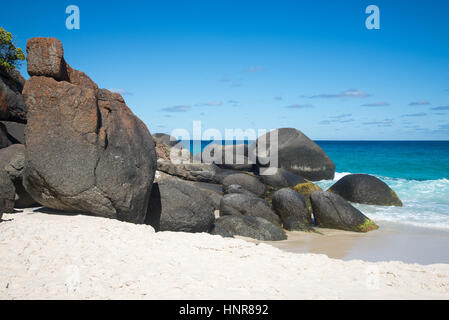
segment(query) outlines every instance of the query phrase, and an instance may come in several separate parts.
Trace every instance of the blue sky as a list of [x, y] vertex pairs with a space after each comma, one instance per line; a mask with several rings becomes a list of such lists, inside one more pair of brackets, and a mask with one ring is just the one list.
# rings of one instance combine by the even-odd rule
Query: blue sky
[[[71, 66], [87, 73], [101, 87], [120, 91], [131, 109], [146, 123], [151, 132], [169, 132], [176, 128], [192, 129], [192, 121], [201, 119], [203, 128], [239, 128], [269, 129], [281, 127], [296, 127], [313, 139], [378, 140], [406, 139], [419, 140], [449, 139], [449, 1], [377, 1], [336, 0], [332, 1], [249, 1], [245, 0], [171, 1], [24, 1], [3, 2], [0, 14], [0, 25], [15, 35], [18, 46], [25, 48], [27, 39], [37, 36], [54, 36], [63, 42], [66, 59]], [[66, 8], [70, 3], [80, 7], [80, 30], [69, 30], [65, 28]], [[371, 3], [380, 8], [380, 30], [369, 30], [365, 28], [366, 8]], [[20, 70], [26, 76], [26, 63]]]

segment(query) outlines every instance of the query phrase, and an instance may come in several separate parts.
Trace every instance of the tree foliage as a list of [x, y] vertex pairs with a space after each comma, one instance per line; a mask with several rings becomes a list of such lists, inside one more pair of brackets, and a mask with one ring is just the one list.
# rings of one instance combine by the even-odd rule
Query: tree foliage
[[13, 38], [11, 33], [7, 31], [3, 28], [0, 28], [0, 66], [9, 70], [14, 69], [19, 65], [21, 61], [25, 60], [25, 55], [21, 48], [16, 48], [13, 42]]

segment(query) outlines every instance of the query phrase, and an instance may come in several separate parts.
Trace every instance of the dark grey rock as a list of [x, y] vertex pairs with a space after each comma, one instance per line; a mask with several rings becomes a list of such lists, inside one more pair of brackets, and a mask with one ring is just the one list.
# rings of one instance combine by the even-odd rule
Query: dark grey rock
[[253, 197], [257, 197], [255, 194], [245, 189], [241, 186], [237, 184], [234, 184], [224, 187], [224, 194], [242, 194], [247, 195]]
[[214, 211], [214, 206], [211, 199], [202, 191], [193, 185], [176, 178], [166, 178], [154, 184], [149, 205], [146, 219], [146, 223], [154, 227], [156, 231], [168, 231], [189, 232], [193, 233], [200, 232], [209, 232], [212, 228], [215, 220]]
[[176, 145], [180, 142], [178, 139], [167, 134], [161, 133], [156, 133], [152, 135], [153, 139], [156, 144], [164, 144], [170, 147], [172, 147]]
[[[333, 179], [335, 172], [335, 165], [322, 149], [299, 130], [292, 128], [283, 128], [275, 130], [278, 136], [277, 143], [278, 167], [285, 169], [311, 181], [316, 181], [326, 179]], [[274, 134], [274, 131], [258, 138], [255, 143], [258, 151], [258, 165], [264, 167], [270, 165], [269, 160], [269, 156], [275, 154], [275, 145], [270, 145], [270, 134]], [[265, 140], [267, 144], [267, 153], [260, 152], [260, 145]]]
[[255, 197], [244, 194], [226, 194], [222, 199], [220, 205], [220, 216], [233, 215], [242, 215], [256, 217], [260, 217], [265, 219], [275, 224], [280, 225], [281, 223], [279, 216], [274, 213], [266, 201], [260, 198]]
[[169, 160], [159, 159], [157, 161], [157, 169], [170, 175], [178, 177], [187, 180], [193, 181], [213, 183], [217, 183], [216, 177], [216, 166], [213, 164], [200, 164], [191, 163], [193, 164], [186, 163], [176, 164]]
[[14, 185], [9, 176], [4, 170], [0, 170], [0, 216], [4, 213], [12, 213], [14, 210], [15, 193], [15, 189]]
[[312, 229], [312, 218], [305, 201], [304, 197], [300, 194], [288, 188], [283, 188], [273, 193], [272, 198], [272, 206], [274, 211], [280, 216], [284, 229], [293, 231], [294, 230], [305, 230], [307, 231]]
[[266, 175], [261, 175], [260, 177], [263, 183], [273, 188], [277, 189], [289, 187], [293, 187], [299, 184], [307, 182], [305, 179], [293, 173], [281, 168], [278, 168], [276, 174]]
[[316, 225], [320, 227], [345, 230], [359, 232], [365, 232], [379, 228], [375, 223], [341, 197], [339, 195], [328, 192], [317, 191], [311, 194], [311, 202]]
[[0, 167], [0, 171], [5, 171], [7, 172], [15, 187], [16, 197], [14, 206], [17, 208], [24, 208], [33, 207], [38, 205], [25, 189], [22, 182], [23, 177], [23, 173], [25, 158], [25, 147], [20, 144], [15, 144], [0, 150], [0, 163], [2, 167]]
[[233, 237], [232, 233], [231, 233], [225, 229], [216, 224], [215, 223], [211, 231], [210, 232], [211, 235], [217, 235], [221, 236], [225, 238], [233, 238]]
[[215, 225], [229, 232], [231, 235], [236, 236], [236, 235], [256, 239], [262, 241], [278, 241], [287, 239], [285, 232], [278, 226], [264, 219], [259, 217], [243, 216], [223, 216], [216, 220]]
[[5, 120], [26, 123], [26, 108], [22, 94], [23, 87], [25, 82], [25, 80], [20, 74], [17, 70], [7, 70], [1, 67], [0, 68], [0, 120]]
[[228, 176], [224, 178], [222, 182], [224, 190], [231, 185], [236, 184], [241, 186], [245, 189], [253, 193], [257, 196], [262, 197], [265, 195], [266, 190], [266, 186], [256, 177], [248, 174], [242, 173], [233, 174]]
[[24, 144], [25, 142], [24, 132], [25, 128], [25, 124], [9, 121], [0, 121], [0, 123], [2, 123], [6, 129], [8, 137], [11, 142], [11, 144]]
[[156, 156], [154, 143], [146, 126], [129, 109], [120, 95], [106, 90], [97, 90], [91, 86], [82, 84], [78, 85], [63, 81], [58, 82], [49, 77], [32, 77], [26, 82], [23, 92], [27, 107], [26, 146], [26, 157], [23, 183], [29, 194], [41, 204], [53, 209], [86, 212], [96, 215], [136, 223], [144, 223], [152, 184], [156, 168]]
[[387, 206], [402, 206], [402, 202], [394, 191], [385, 183], [379, 179], [373, 176], [365, 174], [353, 174], [345, 176], [335, 183], [328, 191], [339, 195], [348, 201], [365, 204]]

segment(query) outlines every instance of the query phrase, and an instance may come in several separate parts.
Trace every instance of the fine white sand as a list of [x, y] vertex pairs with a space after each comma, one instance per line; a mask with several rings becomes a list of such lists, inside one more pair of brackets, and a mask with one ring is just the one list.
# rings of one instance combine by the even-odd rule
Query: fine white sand
[[14, 214], [5, 214], [0, 225], [0, 299], [236, 299], [415, 299], [426, 298], [449, 299], [449, 265], [445, 264], [423, 266], [398, 262], [381, 262], [345, 261], [331, 259], [324, 255], [285, 252], [266, 244], [257, 244], [238, 239], [227, 239], [206, 234], [195, 234], [164, 232], [157, 233], [150, 227], [83, 215], [65, 215], [28, 209]]

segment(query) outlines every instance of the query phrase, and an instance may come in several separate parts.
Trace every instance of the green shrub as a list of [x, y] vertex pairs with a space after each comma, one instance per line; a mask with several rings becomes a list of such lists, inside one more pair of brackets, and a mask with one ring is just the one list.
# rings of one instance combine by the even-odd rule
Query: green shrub
[[25, 60], [25, 55], [21, 48], [16, 48], [13, 42], [13, 38], [11, 33], [6, 31], [4, 28], [0, 28], [0, 67], [2, 67], [9, 70], [14, 69], [19, 66], [21, 61]]

